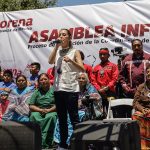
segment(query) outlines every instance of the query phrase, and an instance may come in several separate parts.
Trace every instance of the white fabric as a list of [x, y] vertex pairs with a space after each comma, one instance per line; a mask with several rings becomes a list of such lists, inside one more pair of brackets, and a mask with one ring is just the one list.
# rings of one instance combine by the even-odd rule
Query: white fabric
[[[85, 62], [95, 66], [100, 61], [99, 58], [98, 52], [101, 47], [107, 47], [111, 50], [118, 46], [122, 46], [124, 50], [123, 53], [128, 53], [132, 52], [131, 47], [131, 39], [136, 38], [143, 40], [144, 44], [144, 50], [149, 53], [150, 51], [150, 15], [149, 11], [150, 5], [150, 1], [146, 1], [141, 1], [115, 2], [87, 5], [53, 8], [21, 11], [5, 12], [0, 12], [0, 65], [5, 69], [12, 69], [15, 76], [21, 72], [28, 75], [29, 71], [28, 72], [29, 64], [34, 61], [37, 61], [41, 63], [41, 72], [45, 72], [50, 67], [51, 67], [48, 63], [48, 56], [53, 48], [52, 43], [53, 40], [57, 39], [58, 35], [58, 31], [62, 28], [68, 28], [72, 33], [72, 38], [73, 46], [77, 49], [82, 50], [85, 54]], [[114, 55], [110, 52], [111, 56], [110, 61], [117, 63], [118, 57]]]
[[[71, 60], [75, 61], [74, 58], [75, 60], [75, 55], [76, 49], [70, 49], [68, 50], [64, 50], [66, 51], [60, 50], [58, 50], [57, 53], [56, 57], [55, 72], [55, 73], [54, 90], [56, 91], [60, 91], [75, 92], [79, 92], [79, 84], [77, 78], [78, 73], [81, 71], [82, 70], [80, 70], [71, 62], [67, 62], [63, 61], [63, 57], [66, 56], [68, 56]], [[62, 70], [61, 71], [60, 75], [59, 73], [58, 75], [58, 69]]]

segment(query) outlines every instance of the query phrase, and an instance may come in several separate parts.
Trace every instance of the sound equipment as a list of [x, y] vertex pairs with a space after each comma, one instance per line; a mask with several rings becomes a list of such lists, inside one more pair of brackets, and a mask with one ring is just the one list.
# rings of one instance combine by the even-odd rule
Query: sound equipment
[[19, 123], [11, 121], [7, 121], [7, 122], [0, 124], [0, 150], [40, 150], [42, 149], [41, 144], [41, 133], [40, 126], [37, 124], [29, 122], [25, 123]]
[[90, 120], [92, 121], [87, 121], [80, 123], [77, 125], [76, 126], [71, 139], [71, 150], [139, 150], [141, 149], [140, 142], [140, 133], [138, 123], [135, 121], [130, 120], [126, 121], [122, 120], [124, 121], [108, 122], [100, 121]]

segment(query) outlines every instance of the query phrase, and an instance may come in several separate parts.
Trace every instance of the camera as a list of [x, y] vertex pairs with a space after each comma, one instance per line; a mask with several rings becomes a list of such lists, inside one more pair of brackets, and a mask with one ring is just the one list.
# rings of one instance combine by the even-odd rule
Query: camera
[[113, 55], [119, 56], [117, 55], [121, 55], [123, 51], [123, 47], [116, 47], [110, 51], [114, 54]]
[[87, 107], [89, 107], [90, 104], [92, 104], [94, 99], [89, 97], [91, 96], [89, 95], [85, 95], [85, 98], [82, 99], [82, 104], [86, 106]]

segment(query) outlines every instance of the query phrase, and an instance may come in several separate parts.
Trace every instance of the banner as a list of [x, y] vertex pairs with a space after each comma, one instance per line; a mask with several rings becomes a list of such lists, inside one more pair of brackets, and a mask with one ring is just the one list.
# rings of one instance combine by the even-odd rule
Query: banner
[[150, 7], [150, 1], [133, 1], [129, 2], [121, 2], [107, 3], [88, 5], [84, 5], [52, 8], [35, 10], [20, 11], [10, 12], [4, 12], [0, 13], [0, 58], [0, 64], [3, 69], [12, 69], [15, 76], [21, 73], [26, 75], [29, 73], [28, 68], [31, 62], [41, 62], [41, 72], [46, 72], [49, 67], [52, 67], [48, 63], [48, 57], [54, 46], [51, 42], [58, 38], [58, 33], [61, 28], [66, 28], [70, 30], [72, 34], [72, 39], [73, 45], [76, 49], [84, 51], [85, 56], [85, 62], [93, 66], [94, 66], [100, 62], [98, 52], [100, 48], [108, 47], [110, 51], [111, 56], [110, 61], [117, 63], [119, 57], [115, 56], [118, 52], [115, 52], [114, 56], [112, 52], [115, 47], [122, 47], [123, 49], [119, 55], [123, 55], [132, 52], [131, 47], [131, 40], [135, 38], [140, 38], [143, 42], [144, 50], [149, 53], [150, 51], [150, 15], [149, 11]]

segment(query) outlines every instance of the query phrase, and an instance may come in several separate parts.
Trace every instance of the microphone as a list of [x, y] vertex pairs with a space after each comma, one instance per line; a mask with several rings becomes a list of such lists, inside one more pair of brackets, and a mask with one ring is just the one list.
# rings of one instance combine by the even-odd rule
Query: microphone
[[58, 39], [54, 40], [56, 41], [52, 41], [52, 44], [60, 44], [62, 41]]

